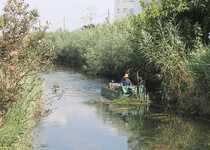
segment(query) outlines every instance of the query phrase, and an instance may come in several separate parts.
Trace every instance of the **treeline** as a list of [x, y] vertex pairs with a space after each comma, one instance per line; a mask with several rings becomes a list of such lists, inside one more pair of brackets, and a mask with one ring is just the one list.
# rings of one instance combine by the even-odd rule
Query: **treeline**
[[197, 115], [210, 113], [209, 93], [210, 89], [210, 52], [208, 44], [209, 40], [208, 34], [210, 31], [210, 2], [207, 0], [200, 0], [196, 1], [188, 0], [164, 0], [158, 1], [154, 0], [150, 3], [145, 3], [141, 0], [141, 4], [144, 10], [141, 14], [113, 23], [106, 23], [88, 28], [84, 28], [73, 32], [63, 31], [58, 31], [47, 35], [55, 45], [57, 57], [57, 62], [69, 65], [71, 67], [75, 67], [79, 68], [85, 72], [94, 75], [109, 77], [114, 77], [118, 79], [124, 74], [124, 72], [129, 70], [132, 78], [135, 79], [136, 72], [139, 72], [145, 81], [148, 90], [155, 103], [164, 104], [165, 108], [172, 110], [177, 110]]
[[48, 34], [48, 36], [52, 41], [55, 45], [56, 52], [57, 56], [57, 62], [63, 64], [67, 64], [71, 67], [78, 68], [82, 69], [85, 72], [92, 75], [102, 76], [109, 77], [120, 76], [129, 65], [130, 57], [132, 50], [129, 44], [129, 32], [130, 24], [129, 20], [122, 21], [112, 24], [108, 23], [101, 25], [96, 26], [92, 26], [89, 28], [85, 28], [73, 32], [63, 31], [59, 31]]
[[46, 28], [39, 25], [38, 17], [39, 17], [37, 10], [30, 10], [28, 4], [23, 0], [8, 0], [4, 8], [3, 14], [0, 15], [0, 149], [22, 150], [31, 149], [32, 135], [32, 129], [35, 125], [36, 121], [34, 120], [38, 119], [40, 112], [42, 89], [41, 81], [38, 73], [47, 67], [52, 57], [52, 52], [51, 46], [45, 37], [45, 32]]

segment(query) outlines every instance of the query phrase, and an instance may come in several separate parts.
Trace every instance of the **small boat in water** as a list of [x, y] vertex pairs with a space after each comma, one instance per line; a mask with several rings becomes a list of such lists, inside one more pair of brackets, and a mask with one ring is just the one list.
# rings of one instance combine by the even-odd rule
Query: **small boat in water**
[[106, 86], [102, 87], [101, 91], [101, 95], [106, 98], [111, 100], [120, 98], [122, 96], [122, 92], [119, 90], [110, 89], [109, 87], [104, 87]]
[[144, 97], [146, 96], [145, 87], [143, 85], [137, 86], [124, 86], [118, 83], [109, 83], [109, 85], [107, 86], [102, 87], [101, 91], [101, 95], [106, 98], [111, 100], [118, 99], [122, 98], [127, 97], [135, 96]]

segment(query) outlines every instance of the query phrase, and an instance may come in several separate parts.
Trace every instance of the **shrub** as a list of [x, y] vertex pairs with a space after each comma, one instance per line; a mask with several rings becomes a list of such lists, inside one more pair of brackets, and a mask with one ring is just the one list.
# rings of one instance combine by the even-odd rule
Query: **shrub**
[[123, 22], [117, 22], [112, 25], [108, 23], [107, 24], [99, 25], [95, 27], [87, 28], [71, 32], [66, 31], [60, 32], [50, 33], [49, 36], [51, 40], [55, 42], [56, 47], [57, 59], [58, 63], [60, 61], [64, 62], [68, 64], [72, 67], [82, 68], [86, 72], [93, 75], [110, 76], [115, 76], [113, 75], [119, 76], [125, 69], [128, 64], [129, 60], [129, 56], [132, 51], [130, 48], [129, 43], [128, 37], [129, 33], [129, 21], [125, 21]]
[[15, 102], [21, 99], [22, 88], [25, 83], [23, 81], [26, 77], [38, 72], [48, 61], [51, 56], [49, 49], [50, 49], [49, 45], [46, 45], [45, 39], [43, 39], [44, 35], [44, 28], [43, 30], [37, 26], [37, 19], [38, 15], [35, 10], [30, 11], [28, 8], [29, 7], [24, 1], [20, 0], [20, 1], [16, 0], [12, 0], [7, 2], [4, 13], [3, 17], [4, 23], [1, 32], [3, 32], [3, 37], [0, 43], [1, 43], [0, 47], [1, 51], [0, 70], [0, 106], [5, 108], [5, 109], [9, 107], [11, 103]]

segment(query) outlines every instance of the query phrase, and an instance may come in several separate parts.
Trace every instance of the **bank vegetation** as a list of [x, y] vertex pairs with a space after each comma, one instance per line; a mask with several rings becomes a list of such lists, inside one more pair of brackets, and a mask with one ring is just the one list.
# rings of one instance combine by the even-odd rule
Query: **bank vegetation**
[[52, 47], [45, 37], [45, 32], [47, 28], [44, 26], [40, 26], [38, 18], [39, 16], [37, 10], [31, 10], [28, 4], [23, 0], [8, 0], [4, 8], [3, 14], [0, 14], [0, 89], [0, 125], [1, 123], [0, 132], [0, 149], [23, 150], [31, 149], [32, 135], [32, 130], [41, 112], [41, 101], [42, 91], [41, 80], [38, 74], [47, 67], [52, 57]]
[[194, 115], [210, 114], [209, 90], [210, 92], [210, 77], [209, 73], [210, 67], [210, 54], [208, 33], [210, 32], [210, 2], [207, 0], [199, 0], [195, 1], [189, 0], [164, 0], [158, 1], [154, 0], [150, 4], [140, 1], [143, 11], [141, 14], [111, 23], [109, 21], [101, 25], [91, 25], [72, 32], [62, 30], [48, 34], [48, 38], [54, 43], [57, 56], [56, 63], [61, 64], [65, 64], [71, 67], [78, 68], [86, 73], [93, 75], [106, 77], [118, 80], [128, 69], [132, 78], [135, 83], [135, 76], [138, 71], [146, 82], [146, 86], [149, 93], [153, 100], [153, 103], [164, 106], [165, 110], [175, 110], [179, 113]]

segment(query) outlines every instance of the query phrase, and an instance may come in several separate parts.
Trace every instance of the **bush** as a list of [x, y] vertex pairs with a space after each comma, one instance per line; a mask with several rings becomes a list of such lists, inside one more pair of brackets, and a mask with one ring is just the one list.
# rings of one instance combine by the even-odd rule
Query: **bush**
[[[202, 99], [199, 105], [204, 105], [208, 103], [210, 82], [209, 84], [209, 51], [207, 46], [208, 42], [207, 36], [210, 29], [210, 23], [208, 18], [210, 5], [209, 1], [173, 0], [162, 0], [160, 1], [154, 0], [149, 3], [141, 2], [144, 10], [141, 14], [112, 24], [108, 23], [101, 25], [84, 27], [83, 29], [72, 32], [61, 32], [51, 33], [51, 39], [56, 43], [57, 61], [65, 62], [71, 66], [78, 67], [89, 74], [110, 77], [120, 78], [126, 71], [130, 71], [131, 78], [135, 80], [136, 72], [140, 74], [146, 82], [146, 87], [154, 101], [165, 104], [170, 107], [172, 106], [176, 108], [181, 105], [183, 105], [190, 96], [194, 99]], [[189, 110], [195, 110], [197, 105], [191, 102], [192, 106]]]
[[[209, 2], [205, 1], [175, 1], [161, 0], [160, 3], [153, 1], [149, 4], [144, 6], [144, 12], [135, 17], [132, 21], [133, 29], [131, 36], [133, 43], [132, 47], [134, 51], [134, 60], [140, 64], [137, 66], [149, 66], [148, 69], [143, 69], [142, 71], [148, 70], [146, 77], [154, 76], [154, 74], [160, 74], [160, 79], [159, 77], [162, 99], [166, 105], [171, 104], [171, 106], [181, 106], [186, 108], [185, 111], [192, 111], [201, 112], [205, 109], [199, 106], [208, 106], [208, 95], [209, 80], [208, 69], [208, 48], [205, 46], [206, 42], [206, 36], [209, 30], [206, 25], [210, 22], [203, 23], [205, 17], [204, 12], [209, 11]], [[198, 103], [186, 100], [191, 98], [190, 97], [198, 102]], [[139, 62], [137, 58], [141, 58]]]
[[129, 56], [132, 51], [129, 45], [129, 39], [128, 41], [129, 33], [129, 21], [125, 21], [123, 22], [117, 22], [112, 25], [108, 23], [107, 24], [99, 25], [95, 27], [87, 28], [80, 30], [72, 32], [63, 31], [63, 32], [50, 33], [49, 36], [51, 40], [55, 42], [56, 47], [57, 59], [58, 62], [62, 61], [68, 64], [72, 67], [82, 68], [86, 72], [93, 75], [110, 76], [108, 77], [118, 76], [122, 74], [125, 70], [128, 65], [129, 60]]
[[32, 127], [34, 127], [34, 118], [32, 117], [35, 113], [41, 98], [41, 88], [38, 73], [46, 68], [52, 59], [53, 58], [52, 47], [45, 37], [45, 33], [46, 27], [42, 27], [38, 25], [38, 12], [35, 10], [30, 10], [28, 4], [26, 4], [24, 0], [9, 0], [6, 4], [3, 15], [0, 19], [0, 39], [0, 122], [1, 126], [0, 133], [1, 137], [0, 142], [0, 146], [9, 149], [21, 149], [28, 144], [21, 140], [25, 137], [27, 138], [31, 136]]

